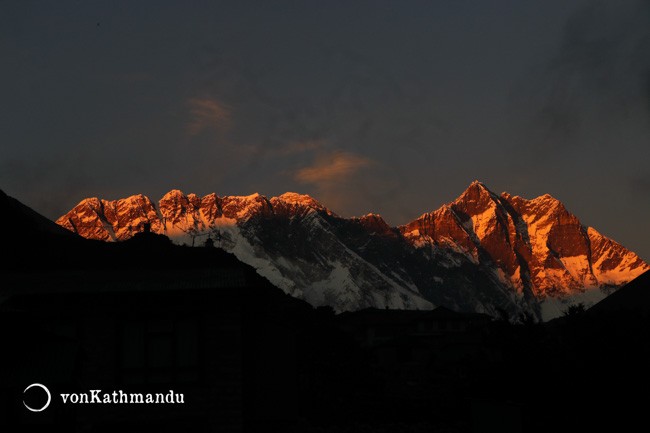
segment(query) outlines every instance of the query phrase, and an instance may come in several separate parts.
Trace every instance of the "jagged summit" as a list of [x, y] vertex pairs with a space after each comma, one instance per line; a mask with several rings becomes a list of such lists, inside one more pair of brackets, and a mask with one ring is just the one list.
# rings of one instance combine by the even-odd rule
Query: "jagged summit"
[[502, 307], [514, 312], [526, 311], [545, 319], [559, 316], [568, 302], [594, 303], [650, 268], [634, 253], [583, 224], [556, 199], [547, 194], [530, 200], [505, 193], [497, 196], [482, 182], [474, 181], [457, 199], [402, 226], [392, 228], [378, 215], [368, 214], [358, 218], [341, 218], [310, 196], [289, 192], [270, 199], [257, 193], [246, 196], [219, 196], [213, 193], [202, 197], [173, 189], [156, 204], [142, 194], [111, 202], [96, 198], [86, 199], [56, 222], [86, 238], [114, 241], [126, 240], [147, 226], [154, 233], [165, 234], [178, 243], [201, 246], [209, 238], [220, 247], [233, 253], [287, 292], [303, 298], [315, 305], [330, 305], [341, 311], [366, 307], [425, 308], [435, 305], [488, 313]]
[[477, 180], [475, 180], [471, 182], [467, 189], [479, 188], [484, 189], [489, 191], [485, 184], [481, 181]]
[[289, 203], [311, 207], [315, 209], [320, 209], [324, 211], [325, 207], [312, 197], [308, 195], [304, 195], [292, 192], [287, 192], [276, 198], [279, 200]]
[[352, 219], [358, 221], [361, 225], [367, 229], [369, 233], [392, 237], [396, 235], [393, 230], [389, 225], [380, 215], [370, 213], [365, 215], [358, 218], [354, 218]]
[[186, 198], [187, 196], [181, 191], [177, 189], [173, 189], [163, 196], [161, 200], [171, 200], [179, 198]]
[[[586, 227], [558, 200], [547, 194], [530, 200], [504, 193], [498, 196], [490, 191], [483, 183], [475, 181], [459, 198], [431, 214], [427, 214], [398, 229], [420, 249], [451, 249], [461, 254], [468, 261], [478, 265], [492, 268], [494, 277], [514, 292], [529, 298], [544, 299], [558, 299], [580, 293], [588, 301], [589, 295], [595, 300], [606, 295], [608, 291], [633, 279], [649, 267], [636, 255], [610, 239], [601, 236], [594, 229]], [[545, 315], [557, 315], [562, 306], [549, 301]]]
[[310, 196], [289, 192], [270, 200], [258, 193], [251, 194], [247, 196], [228, 196], [220, 197], [214, 193], [201, 197], [191, 193], [187, 195], [180, 190], [174, 189], [164, 195], [157, 204], [142, 194], [134, 195], [123, 199], [111, 201], [103, 200], [96, 197], [84, 199], [68, 213], [57, 220], [57, 224], [85, 237], [107, 241], [118, 241], [127, 239], [141, 231], [145, 224], [150, 224], [152, 232], [174, 235], [185, 233], [193, 233], [208, 229], [214, 220], [223, 218], [238, 221], [248, 218], [273, 215], [275, 207], [281, 213], [303, 213], [313, 209], [332, 213]]

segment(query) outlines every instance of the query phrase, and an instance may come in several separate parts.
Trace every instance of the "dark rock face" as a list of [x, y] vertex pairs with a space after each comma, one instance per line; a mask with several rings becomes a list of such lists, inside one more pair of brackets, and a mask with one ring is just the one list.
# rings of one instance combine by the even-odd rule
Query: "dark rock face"
[[[114, 241], [128, 239], [149, 223], [152, 232], [168, 235], [177, 241], [194, 245], [197, 238], [217, 240], [218, 246], [234, 253], [287, 292], [306, 299], [316, 305], [330, 304], [340, 311], [369, 306], [403, 308], [430, 308], [431, 304], [466, 310], [494, 313], [499, 309], [530, 312], [540, 318], [559, 316], [561, 305], [583, 295], [588, 302], [595, 302], [650, 268], [638, 256], [591, 228], [587, 228], [557, 200], [548, 195], [528, 200], [505, 193], [496, 195], [480, 182], [474, 182], [458, 199], [403, 226], [392, 228], [379, 216], [370, 214], [359, 218], [340, 218], [309, 196], [290, 193], [269, 199], [258, 194], [242, 197], [208, 195], [202, 198], [175, 190], [164, 196], [157, 205], [141, 195], [110, 202], [94, 198], [85, 200], [56, 222], [86, 238]], [[545, 312], [548, 304], [556, 308]]]

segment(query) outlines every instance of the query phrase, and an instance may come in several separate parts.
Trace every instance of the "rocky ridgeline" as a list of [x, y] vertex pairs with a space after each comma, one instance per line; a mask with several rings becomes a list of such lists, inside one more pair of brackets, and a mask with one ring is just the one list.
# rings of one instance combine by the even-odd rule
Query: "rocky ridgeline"
[[341, 218], [309, 196], [290, 193], [269, 199], [260, 195], [220, 197], [213, 193], [202, 198], [176, 190], [169, 192], [156, 204], [142, 194], [111, 202], [95, 198], [85, 199], [56, 223], [87, 238], [111, 241], [128, 239], [147, 225], [154, 232], [168, 235], [177, 242], [193, 244], [211, 237], [221, 247], [232, 252], [287, 292], [318, 305], [332, 305], [338, 310], [352, 310], [369, 306], [401, 308], [429, 308], [433, 305], [495, 314], [500, 308], [513, 313], [529, 312], [542, 319], [556, 317], [571, 302], [593, 303], [647, 270], [649, 266], [633, 253], [614, 241], [585, 226], [557, 200], [547, 194], [530, 201], [507, 193], [496, 195], [480, 182], [474, 182], [458, 199], [403, 226], [391, 227], [379, 216], [371, 214], [358, 218]]

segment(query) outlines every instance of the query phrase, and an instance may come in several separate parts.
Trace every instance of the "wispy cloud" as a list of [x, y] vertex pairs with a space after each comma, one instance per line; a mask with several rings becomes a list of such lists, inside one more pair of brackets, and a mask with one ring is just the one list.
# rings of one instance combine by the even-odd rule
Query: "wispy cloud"
[[373, 183], [373, 176], [370, 170], [381, 165], [375, 160], [356, 154], [339, 150], [328, 152], [318, 152], [310, 165], [296, 170], [292, 172], [294, 180], [305, 185], [310, 185], [311, 193], [327, 206], [335, 212], [350, 215], [357, 213], [361, 205], [367, 205], [368, 198], [364, 192], [368, 183]]
[[227, 105], [212, 99], [203, 99], [193, 98], [186, 101], [189, 108], [189, 112], [190, 120], [187, 125], [188, 134], [192, 137], [200, 134], [204, 131], [210, 129], [215, 129], [221, 131], [227, 131], [232, 127], [231, 110]]
[[338, 183], [344, 183], [361, 169], [375, 164], [374, 160], [351, 153], [337, 150], [331, 153], [319, 155], [311, 166], [299, 169], [295, 173], [295, 179], [302, 183], [308, 184], [310, 183], [319, 186], [326, 186]]

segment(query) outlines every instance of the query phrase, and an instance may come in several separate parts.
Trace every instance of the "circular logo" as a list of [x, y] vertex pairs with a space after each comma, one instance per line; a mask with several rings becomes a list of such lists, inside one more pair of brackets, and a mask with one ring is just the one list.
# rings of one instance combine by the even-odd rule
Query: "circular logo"
[[30, 388], [35, 387], [39, 387], [43, 389], [46, 393], [47, 395], [47, 401], [43, 407], [39, 409], [36, 409], [31, 407], [26, 404], [24, 400], [23, 399], [23, 403], [27, 409], [33, 412], [40, 412], [46, 409], [49, 405], [51, 401], [51, 395], [47, 387], [39, 383], [35, 383], [30, 385], [25, 389], [23, 393], [27, 392]]

